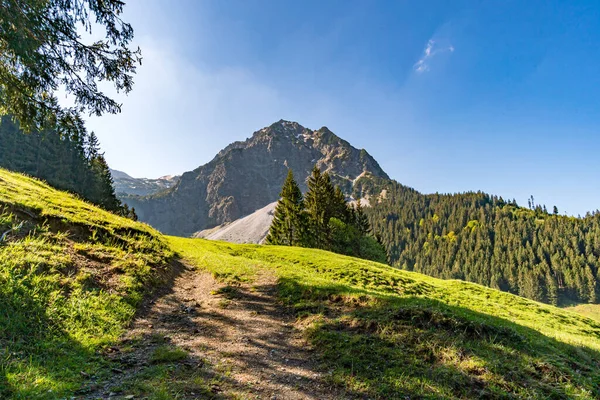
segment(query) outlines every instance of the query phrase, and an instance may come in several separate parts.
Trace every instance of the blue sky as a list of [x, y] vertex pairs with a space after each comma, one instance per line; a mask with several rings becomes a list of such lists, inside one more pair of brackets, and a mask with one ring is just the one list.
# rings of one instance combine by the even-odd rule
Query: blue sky
[[154, 177], [191, 170], [209, 161], [220, 149], [283, 117], [314, 129], [326, 126], [355, 146], [367, 149], [393, 178], [424, 193], [481, 190], [515, 199], [524, 206], [532, 193], [538, 202], [558, 206], [560, 211], [575, 215], [600, 208], [600, 158], [596, 154], [600, 146], [600, 2], [554, 1], [405, 1], [177, 0], [127, 0], [125, 17], [134, 27], [144, 58], [133, 93], [123, 98], [122, 114], [89, 119], [89, 127], [98, 134], [110, 165], [134, 176]]

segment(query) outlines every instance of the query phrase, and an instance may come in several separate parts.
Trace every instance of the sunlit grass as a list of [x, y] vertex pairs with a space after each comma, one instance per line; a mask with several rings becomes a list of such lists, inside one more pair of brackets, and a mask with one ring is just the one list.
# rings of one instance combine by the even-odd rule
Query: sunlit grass
[[318, 250], [274, 246], [240, 245], [196, 239], [168, 237], [171, 247], [190, 263], [225, 280], [251, 281], [264, 272], [278, 277], [281, 299], [295, 310], [306, 329], [307, 339], [319, 350], [330, 381], [356, 394], [385, 398], [405, 396], [450, 398], [461, 397], [503, 398], [510, 394], [522, 398], [597, 398], [600, 379], [600, 324], [584, 316], [478, 285], [459, 281], [445, 281], [375, 263]]
[[574, 312], [598, 321], [600, 323], [600, 304], [579, 304], [577, 305], [570, 306], [563, 309]]
[[42, 217], [51, 217], [62, 219], [69, 224], [82, 224], [89, 228], [106, 229], [113, 232], [122, 229], [131, 229], [135, 231], [154, 234], [158, 232], [147, 225], [123, 218], [99, 208], [68, 193], [53, 189], [42, 181], [19, 174], [0, 169], [0, 203], [10, 204], [15, 207], [21, 207], [26, 210], [34, 211]]
[[98, 351], [107, 346], [115, 343], [132, 317], [143, 294], [156, 278], [155, 270], [167, 264], [172, 254], [160, 235], [146, 225], [122, 218], [92, 206], [66, 193], [55, 190], [37, 180], [0, 170], [0, 227], [2, 232], [15, 228], [0, 245], [0, 398], [63, 398], [79, 389], [87, 376], [106, 374], [104, 362]]

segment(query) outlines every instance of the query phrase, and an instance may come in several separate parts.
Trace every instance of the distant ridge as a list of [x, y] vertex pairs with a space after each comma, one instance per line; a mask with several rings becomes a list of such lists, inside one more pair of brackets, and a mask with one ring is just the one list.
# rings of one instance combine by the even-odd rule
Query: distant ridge
[[132, 179], [130, 180], [136, 179], [125, 173], [125, 172], [113, 169], [109, 169], [111, 174], [114, 180]]
[[122, 199], [130, 195], [140, 195], [142, 196], [157, 193], [173, 186], [177, 183], [180, 177], [178, 176], [168, 175], [160, 177], [156, 179], [142, 178], [134, 178], [122, 171], [111, 169], [110, 170], [114, 183], [115, 191], [118, 197]]

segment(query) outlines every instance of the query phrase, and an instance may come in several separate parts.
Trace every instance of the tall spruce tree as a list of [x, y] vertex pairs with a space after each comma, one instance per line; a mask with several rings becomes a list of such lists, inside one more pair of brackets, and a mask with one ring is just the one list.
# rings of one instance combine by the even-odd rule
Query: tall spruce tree
[[351, 209], [346, 201], [345, 196], [341, 189], [336, 186], [332, 200], [332, 206], [333, 216], [337, 218], [346, 224], [350, 224], [353, 222], [351, 213]]
[[308, 226], [310, 234], [309, 246], [325, 249], [328, 248], [330, 239], [330, 230], [329, 221], [335, 215], [333, 206], [335, 190], [327, 173], [322, 173], [316, 165], [312, 171], [307, 183], [308, 187], [308, 191], [305, 197], [305, 205], [309, 221]]
[[[108, 210], [119, 210], [121, 203], [116, 197], [114, 189], [114, 184], [109, 167], [103, 155], [101, 154], [97, 154], [94, 159], [90, 160], [90, 169], [92, 170], [94, 179], [93, 184], [89, 186], [90, 192], [90, 197], [94, 199], [97, 204]], [[122, 210], [127, 214], [130, 210]]]
[[355, 225], [361, 234], [365, 235], [369, 233], [371, 229], [370, 224], [368, 218], [364, 212], [360, 198], [356, 204], [355, 209], [354, 207], [355, 213], [354, 211], [355, 217]]
[[306, 218], [304, 208], [304, 203], [302, 193], [294, 178], [291, 168], [288, 173], [280, 194], [280, 198], [274, 212], [274, 218], [272, 223], [266, 240], [268, 244], [295, 246], [304, 244], [306, 232]]
[[308, 191], [304, 200], [290, 170], [281, 192], [281, 197], [275, 210], [275, 217], [272, 223], [266, 242], [270, 244], [287, 245], [299, 245], [307, 247], [314, 247], [349, 255], [382, 262], [387, 262], [387, 256], [384, 248], [377, 240], [366, 233], [370, 231], [370, 225], [359, 204], [358, 212], [346, 203], [344, 194], [339, 187], [334, 187], [327, 173], [321, 173], [320, 169], [315, 166], [308, 180]]

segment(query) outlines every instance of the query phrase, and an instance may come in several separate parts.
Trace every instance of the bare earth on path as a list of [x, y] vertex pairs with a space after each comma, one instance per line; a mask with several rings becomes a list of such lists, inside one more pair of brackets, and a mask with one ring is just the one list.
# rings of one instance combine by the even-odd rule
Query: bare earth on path
[[96, 384], [84, 398], [139, 398], [131, 395], [131, 384], [157, 361], [153, 357], [160, 346], [184, 350], [188, 354], [177, 361], [177, 367], [189, 370], [181, 375], [199, 378], [203, 385], [179, 383], [179, 390], [169, 394], [176, 398], [297, 399], [333, 399], [346, 398], [343, 393], [323, 381], [323, 372], [318, 369], [314, 354], [294, 324], [295, 318], [277, 299], [276, 278], [262, 274], [253, 283], [230, 286], [216, 281], [211, 274], [183, 266], [180, 275], [175, 278], [172, 287], [145, 303], [119, 346], [109, 349], [108, 357], [118, 365], [108, 381]]

